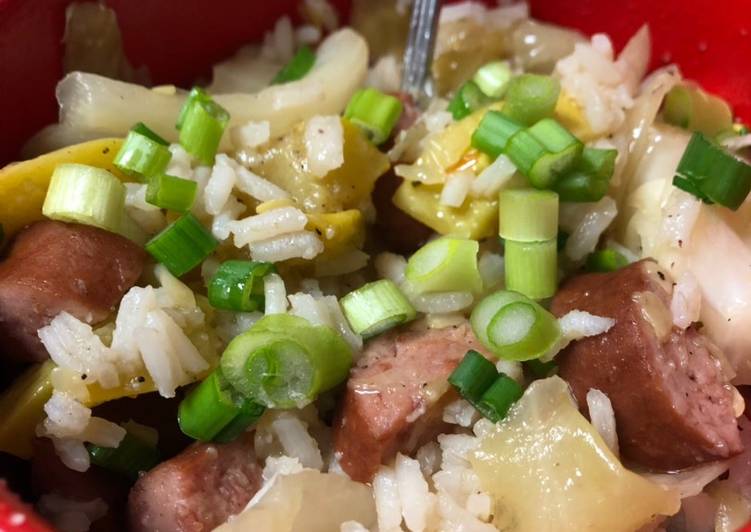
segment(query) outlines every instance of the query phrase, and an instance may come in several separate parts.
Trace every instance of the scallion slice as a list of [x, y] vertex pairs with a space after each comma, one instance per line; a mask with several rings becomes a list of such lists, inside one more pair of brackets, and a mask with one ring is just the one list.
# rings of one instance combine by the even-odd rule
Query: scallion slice
[[502, 191], [499, 196], [499, 234], [503, 239], [524, 242], [532, 242], [545, 241], [556, 238], [558, 233], [558, 219], [559, 205], [558, 196], [555, 192], [533, 189], [508, 189]]
[[558, 345], [561, 335], [560, 327], [555, 317], [537, 303], [521, 294], [503, 290], [487, 296], [475, 307], [471, 315], [470, 322], [473, 330], [478, 339], [497, 356], [504, 359], [524, 361], [539, 358], [547, 354]]
[[230, 260], [222, 263], [210, 281], [208, 288], [208, 296], [210, 304], [216, 308], [241, 312], [251, 312], [264, 308], [264, 278], [267, 274], [276, 272], [276, 268], [271, 263], [239, 260]]
[[629, 265], [628, 259], [623, 255], [617, 251], [612, 249], [607, 249], [594, 252], [588, 256], [586, 264], [587, 270], [591, 272], [611, 272], [616, 271]]
[[485, 95], [474, 81], [469, 80], [459, 88], [449, 104], [447, 110], [451, 113], [454, 120], [461, 120], [473, 112], [490, 103], [491, 99]]
[[507, 88], [503, 110], [504, 114], [514, 121], [528, 126], [553, 115], [560, 92], [560, 85], [557, 80], [549, 76], [530, 74], [523, 74], [511, 80]]
[[510, 139], [524, 128], [500, 112], [491, 110], [484, 115], [478, 127], [473, 134], [471, 138], [471, 145], [475, 148], [492, 157], [496, 158], [504, 152]]
[[367, 284], [343, 297], [340, 302], [344, 314], [355, 333], [359, 334], [366, 338], [372, 337], [398, 325], [414, 319], [416, 315], [416, 311], [399, 289], [392, 281], [385, 279]]
[[521, 386], [515, 381], [504, 374], [498, 372], [493, 364], [476, 351], [470, 350], [449, 377], [448, 381], [454, 386], [462, 397], [470, 403], [485, 417], [495, 423], [503, 419], [514, 402], [520, 398], [523, 392]]
[[115, 176], [105, 170], [81, 164], [61, 164], [56, 167], [52, 175], [42, 209], [43, 215], [54, 220], [90, 225], [114, 232], [120, 231], [124, 208], [125, 194], [125, 187]]
[[402, 103], [398, 98], [383, 93], [373, 88], [366, 88], [358, 91], [353, 95], [345, 110], [344, 116], [351, 122], [362, 128], [373, 143], [379, 145], [388, 139], [402, 112], [403, 107]]
[[179, 141], [183, 148], [203, 164], [209, 165], [213, 164], [215, 156], [225, 129], [230, 119], [229, 113], [212, 99], [203, 91], [194, 89], [182, 108], [178, 121]]
[[732, 129], [732, 111], [729, 105], [723, 99], [707, 93], [698, 87], [686, 84], [680, 84], [671, 89], [665, 97], [663, 105], [663, 116], [666, 122], [687, 129], [700, 132], [711, 137]]
[[88, 446], [91, 463], [127, 477], [132, 480], [138, 479], [140, 473], [149, 470], [159, 463], [160, 457], [158, 449], [131, 432], [127, 432], [117, 448], [104, 447], [93, 445]]
[[524, 362], [524, 367], [536, 378], [546, 378], [556, 373], [557, 369], [557, 364], [553, 361], [543, 362], [537, 358]]
[[743, 203], [751, 190], [751, 166], [737, 158], [709, 140], [703, 134], [696, 132], [692, 137], [679, 164], [673, 181], [674, 185], [693, 194], [703, 200], [720, 204], [734, 210], [738, 209]]
[[528, 177], [532, 185], [538, 188], [551, 188], [561, 175], [572, 169], [582, 151], [582, 143], [562, 126], [552, 119], [543, 119], [531, 127], [514, 135], [509, 141], [506, 150], [507, 155], [522, 173]]
[[411, 256], [407, 264], [405, 275], [411, 289], [416, 293], [461, 291], [479, 293], [482, 288], [482, 281], [477, 264], [478, 242], [473, 240], [450, 237], [442, 237], [426, 244]]
[[161, 208], [181, 212], [186, 212], [192, 207], [197, 193], [197, 182], [165, 174], [158, 174], [149, 178], [145, 199], [149, 203]]
[[220, 364], [222, 373], [234, 388], [245, 397], [252, 399], [270, 408], [292, 408], [301, 407], [316, 399], [319, 393], [328, 390], [346, 380], [352, 361], [352, 352], [347, 343], [331, 328], [324, 326], [313, 326], [305, 319], [285, 314], [265, 316], [246, 332], [234, 338], [223, 353]]
[[504, 374], [500, 374], [498, 377], [484, 393], [477, 403], [476, 407], [484, 417], [495, 423], [499, 422], [505, 418], [512, 405], [522, 397], [523, 393], [523, 389], [516, 381]]
[[505, 240], [505, 270], [506, 288], [516, 291], [536, 300], [544, 299], [553, 296], [557, 288], [558, 275], [557, 260], [557, 238], [539, 242], [522, 242], [511, 240]]
[[295, 54], [292, 58], [276, 75], [271, 82], [272, 85], [286, 83], [302, 79], [312, 68], [316, 59], [315, 53], [307, 46], [302, 46]]
[[498, 61], [489, 63], [481, 67], [474, 75], [473, 80], [482, 92], [487, 96], [491, 98], [498, 99], [502, 97], [505, 93], [512, 76], [511, 68], [507, 61]]
[[166, 141], [148, 128], [143, 123], [139, 123], [131, 129], [113, 161], [115, 166], [123, 172], [131, 176], [148, 177], [164, 172], [171, 158], [171, 154], [167, 147]]
[[457, 389], [463, 398], [474, 404], [480, 401], [483, 394], [493, 383], [498, 377], [498, 373], [494, 364], [476, 351], [470, 350], [466, 354], [460, 363], [448, 378], [448, 382]]
[[164, 264], [172, 274], [178, 277], [188, 272], [197, 266], [216, 249], [218, 243], [207, 229], [190, 213], [186, 213], [146, 243], [145, 248], [157, 261]]
[[219, 369], [215, 370], [188, 394], [181, 402], [178, 409], [178, 423], [182, 432], [190, 437], [200, 441], [231, 441], [257, 420], [262, 414], [265, 409], [261, 406], [239, 395], [223, 377]]

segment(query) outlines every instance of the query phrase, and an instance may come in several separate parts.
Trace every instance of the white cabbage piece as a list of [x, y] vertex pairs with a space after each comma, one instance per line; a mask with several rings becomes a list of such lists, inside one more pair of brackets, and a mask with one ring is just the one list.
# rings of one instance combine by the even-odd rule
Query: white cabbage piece
[[371, 529], [376, 522], [376, 512], [371, 488], [367, 485], [355, 482], [341, 475], [307, 469], [298, 473], [287, 475], [275, 475], [249, 503], [245, 510], [215, 530], [219, 532], [244, 532], [250, 530], [262, 530], [266, 532], [328, 532], [338, 529], [346, 521], [356, 521]]
[[616, 237], [644, 257], [654, 257], [676, 280], [688, 272], [694, 277], [701, 291], [701, 308], [700, 319], [704, 325], [703, 331], [718, 345], [736, 372], [735, 384], [751, 384], [751, 336], [747, 333], [751, 326], [751, 199], [735, 212], [721, 206], [703, 204], [688, 194], [672, 186], [672, 179], [689, 138], [689, 133], [672, 127], [660, 125], [651, 127], [644, 137], [649, 141], [639, 161], [632, 160], [634, 170], [622, 187], [626, 191], [616, 225]]
[[507, 419], [481, 438], [480, 444], [470, 456], [474, 471], [480, 478], [483, 490], [491, 495], [495, 501], [494, 524], [501, 530], [516, 532], [606, 530], [613, 532], [631, 532], [650, 522], [655, 515], [673, 515], [680, 508], [679, 494], [665, 489], [624, 468], [595, 430], [579, 412], [566, 383], [557, 376], [531, 383], [520, 401], [513, 407]]
[[[271, 127], [271, 136], [278, 136], [288, 131], [296, 124], [319, 114], [341, 114], [354, 91], [363, 83], [367, 72], [368, 48], [364, 39], [351, 29], [342, 29], [329, 36], [318, 48], [315, 65], [302, 80], [268, 87], [254, 94], [236, 93], [215, 95], [215, 100], [229, 111], [231, 118], [228, 128], [252, 121], [268, 121]], [[124, 136], [133, 125], [141, 120], [171, 143], [177, 140], [176, 121], [186, 93], [173, 90], [156, 90], [91, 74], [73, 72], [65, 77], [57, 86], [57, 97], [60, 108], [60, 123], [39, 133], [48, 142], [30, 141], [36, 150], [49, 150], [61, 147], [84, 138], [110, 136]], [[222, 149], [229, 147], [229, 135], [224, 135]]]

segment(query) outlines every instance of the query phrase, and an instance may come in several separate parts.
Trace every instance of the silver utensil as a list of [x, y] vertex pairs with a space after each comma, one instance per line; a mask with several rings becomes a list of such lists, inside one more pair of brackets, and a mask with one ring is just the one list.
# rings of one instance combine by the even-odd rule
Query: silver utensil
[[431, 69], [440, 9], [440, 0], [414, 0], [410, 24], [410, 29], [404, 57], [404, 63], [401, 90], [411, 96], [415, 102], [422, 103], [433, 95]]

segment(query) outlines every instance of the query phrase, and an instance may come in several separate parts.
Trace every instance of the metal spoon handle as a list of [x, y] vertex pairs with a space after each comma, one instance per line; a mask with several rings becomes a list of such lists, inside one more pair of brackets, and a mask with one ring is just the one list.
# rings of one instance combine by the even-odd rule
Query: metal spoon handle
[[411, 16], [409, 36], [404, 56], [404, 69], [401, 90], [409, 94], [417, 101], [422, 100], [426, 89], [426, 85], [429, 81], [440, 10], [440, 0], [415, 0]]

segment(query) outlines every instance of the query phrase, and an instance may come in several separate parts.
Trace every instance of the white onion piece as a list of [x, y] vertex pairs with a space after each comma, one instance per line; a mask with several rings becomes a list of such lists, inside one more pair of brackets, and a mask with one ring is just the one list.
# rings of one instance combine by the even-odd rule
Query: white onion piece
[[615, 201], [608, 196], [606, 196], [596, 203], [588, 204], [585, 213], [581, 220], [576, 226], [573, 232], [566, 243], [565, 250], [566, 255], [573, 261], [579, 261], [594, 250], [601, 236], [615, 218], [618, 211]]
[[635, 94], [639, 84], [646, 73], [651, 56], [651, 37], [648, 25], [644, 24], [628, 42], [619, 55], [615, 65], [617, 69], [621, 72], [623, 82], [628, 88], [631, 94]]
[[[318, 49], [315, 66], [303, 79], [285, 84], [268, 87], [254, 94], [233, 94], [215, 95], [215, 99], [228, 110], [231, 116], [229, 127], [253, 121], [269, 121], [272, 137], [287, 132], [297, 123], [318, 114], [338, 114], [342, 112], [354, 91], [361, 85], [367, 72], [368, 48], [363, 38], [350, 29], [343, 29], [329, 36]], [[169, 141], [177, 141], [177, 132], [174, 125], [186, 94], [169, 94], [91, 74], [75, 72], [65, 77], [58, 85], [56, 93], [60, 108], [60, 123], [79, 138], [90, 133], [99, 136], [124, 136], [134, 123], [142, 121]], [[63, 143], [46, 149], [69, 144], [64, 135], [53, 140]], [[229, 135], [224, 136], [222, 150], [230, 145]]]

